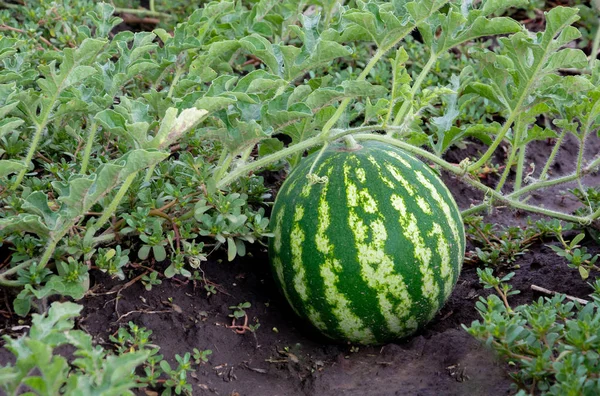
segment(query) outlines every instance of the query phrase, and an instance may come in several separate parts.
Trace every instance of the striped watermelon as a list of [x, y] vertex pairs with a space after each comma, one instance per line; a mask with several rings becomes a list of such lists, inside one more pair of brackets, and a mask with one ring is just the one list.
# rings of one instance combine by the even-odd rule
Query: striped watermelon
[[460, 213], [449, 191], [435, 173], [422, 162], [402, 150], [371, 140], [351, 151], [342, 145], [333, 145], [324, 152], [312, 170], [320, 180], [308, 180], [307, 175], [316, 157], [310, 155], [290, 174], [277, 195], [271, 218], [271, 227], [274, 234], [269, 246], [270, 258], [276, 282], [295, 312], [308, 320], [325, 335], [333, 339], [364, 344], [385, 343], [410, 334], [433, 318], [448, 298], [456, 282], [461, 269], [465, 246], [464, 230]]

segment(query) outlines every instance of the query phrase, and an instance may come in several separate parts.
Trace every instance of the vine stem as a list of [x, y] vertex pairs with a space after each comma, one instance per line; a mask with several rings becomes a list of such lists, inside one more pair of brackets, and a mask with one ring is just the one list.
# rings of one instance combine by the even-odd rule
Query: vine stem
[[225, 176], [217, 180], [216, 188], [221, 189], [244, 175], [251, 173], [267, 165], [278, 161], [297, 153], [301, 153], [310, 148], [321, 144], [334, 141], [347, 135], [364, 132], [387, 130], [394, 130], [398, 131], [402, 128], [389, 126], [385, 127], [381, 125], [375, 125], [371, 126], [363, 126], [349, 129], [334, 133], [330, 133], [325, 136], [318, 135], [259, 159], [253, 162], [248, 163], [235, 169]]
[[115, 211], [137, 175], [137, 172], [134, 172], [127, 177], [121, 186], [116, 195], [110, 204], [105, 210], [103, 214], [92, 227], [96, 230], [100, 229], [105, 222], [110, 218]]
[[[448, 171], [457, 175], [463, 180], [474, 187], [497, 200], [505, 203], [512, 207], [576, 223], [588, 223], [593, 220], [592, 215], [588, 216], [575, 216], [552, 210], [541, 208], [518, 201], [513, 197], [504, 195], [486, 186], [480, 182], [475, 180], [465, 173], [463, 169], [449, 163], [433, 154], [422, 149], [409, 144], [387, 136], [368, 134], [353, 135], [356, 140], [374, 140], [398, 147], [423, 157], [433, 162]], [[596, 212], [600, 215], [600, 209]], [[600, 158], [597, 159], [600, 163]]]
[[[20, 185], [25, 175], [29, 168], [29, 165], [36, 151], [38, 145], [41, 138], [42, 133], [48, 123], [49, 109], [54, 106], [49, 106], [42, 116], [44, 121], [37, 125], [34, 135], [26, 157], [23, 162], [25, 164], [25, 168], [20, 171], [11, 188], [14, 192]], [[58, 94], [53, 98], [53, 103], [58, 95]]]
[[559, 136], [545, 165], [539, 177], [540, 180], [545, 180], [547, 177], [547, 173], [554, 160], [563, 141], [567, 133], [567, 129], [563, 129], [563, 130]]
[[496, 186], [496, 191], [501, 192], [503, 187], [512, 168], [518, 149], [519, 151], [518, 145], [521, 135], [521, 130], [518, 120], [515, 127], [514, 144], [511, 144], [511, 148], [508, 160], [507, 160], [505, 168], [503, 172], [499, 181]]
[[115, 8], [115, 13], [126, 13], [135, 15], [150, 16], [157, 17], [161, 17], [170, 19], [174, 18], [174, 16], [169, 14], [164, 13], [145, 9], [120, 8]]
[[593, 41], [592, 48], [590, 55], [589, 63], [589, 67], [590, 71], [593, 67], [593, 64], [597, 57], [599, 48], [600, 46], [600, 18], [598, 18], [597, 23], [598, 23], [598, 27]]
[[94, 119], [90, 124], [90, 128], [85, 148], [80, 171], [81, 175], [86, 173], [94, 143], [97, 130], [97, 123]]
[[410, 98], [406, 99], [396, 115], [392, 124], [394, 126], [398, 126], [405, 118], [409, 108], [417, 92], [420, 88], [425, 78], [437, 60], [439, 56], [433, 52], [428, 61], [424, 66], [417, 78], [411, 89]]

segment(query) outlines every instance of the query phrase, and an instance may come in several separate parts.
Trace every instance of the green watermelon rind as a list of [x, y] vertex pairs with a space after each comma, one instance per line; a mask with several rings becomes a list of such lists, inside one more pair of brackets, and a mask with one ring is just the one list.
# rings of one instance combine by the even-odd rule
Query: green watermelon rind
[[400, 149], [372, 141], [363, 141], [359, 150], [349, 150], [341, 145], [332, 145], [320, 156], [312, 171], [322, 182], [315, 183], [306, 177], [316, 158], [314, 154], [304, 159], [288, 177], [278, 193], [271, 217], [271, 227], [274, 234], [269, 243], [269, 254], [276, 282], [292, 308], [300, 316], [306, 318], [325, 335], [336, 340], [365, 344], [380, 344], [410, 335], [432, 319], [447, 300], [458, 279], [465, 251], [465, 238], [461, 215], [451, 193], [437, 175], [424, 163]]

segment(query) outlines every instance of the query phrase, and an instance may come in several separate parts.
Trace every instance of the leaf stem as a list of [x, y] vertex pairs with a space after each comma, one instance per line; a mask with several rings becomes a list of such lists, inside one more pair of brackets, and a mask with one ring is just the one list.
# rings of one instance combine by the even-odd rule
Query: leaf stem
[[425, 78], [428, 74], [430, 70], [435, 64], [436, 60], [437, 62], [438, 54], [432, 53], [428, 61], [424, 66], [414, 83], [411, 90], [410, 98], [404, 101], [404, 102], [396, 115], [392, 124], [393, 126], [397, 126], [404, 121], [410, 107], [415, 96], [417, 92], [420, 88]]
[[134, 172], [129, 175], [124, 181], [117, 193], [108, 207], [104, 210], [103, 214], [96, 222], [93, 226], [95, 230], [100, 229], [105, 222], [109, 219], [116, 210], [118, 206], [136, 177], [138, 172]]
[[175, 18], [175, 16], [166, 13], [143, 9], [121, 8], [115, 8], [115, 13], [119, 14], [122, 13], [126, 13], [136, 15], [148, 16], [159, 17], [170, 19]]
[[509, 157], [506, 163], [505, 168], [498, 183], [496, 187], [496, 191], [501, 192], [504, 185], [515, 161], [516, 154], [518, 150], [518, 142], [520, 141], [521, 133], [520, 123], [517, 121], [515, 128], [515, 132], [513, 140], [511, 144], [511, 148], [510, 152]]
[[82, 163], [80, 171], [81, 174], [86, 174], [92, 149], [93, 149], [93, 145], [95, 141], [95, 138], [97, 130], [97, 122], [94, 120], [92, 120], [89, 131], [83, 156]]
[[217, 180], [217, 188], [221, 189], [244, 175], [257, 170], [271, 163], [273, 163], [297, 153], [301, 153], [306, 150], [317, 145], [336, 140], [350, 134], [373, 131], [390, 130], [400, 130], [400, 127], [383, 127], [380, 125], [374, 125], [370, 126], [364, 126], [353, 128], [330, 134], [328, 136], [322, 137], [320, 134], [274, 153], [239, 167], [233, 170], [223, 177]]
[[16, 178], [13, 185], [12, 184], [11, 190], [15, 191], [20, 185], [25, 175], [29, 168], [29, 165], [35, 153], [40, 140], [42, 135], [42, 133], [47, 124], [50, 110], [55, 105], [50, 105], [47, 109], [42, 115], [43, 122], [37, 125], [34, 135], [32, 140], [26, 157], [23, 162], [25, 166], [19, 173]]
[[590, 55], [589, 63], [589, 67], [590, 71], [593, 67], [593, 63], [597, 58], [598, 52], [600, 45], [600, 18], [598, 18], [597, 25], [598, 23], [598, 27], [593, 41], [592, 48]]
[[560, 134], [544, 167], [539, 177], [539, 180], [545, 180], [547, 177], [547, 173], [556, 156], [561, 145], [567, 133], [567, 129], [563, 129], [562, 133]]
[[516, 172], [514, 186], [514, 191], [516, 191], [520, 189], [522, 184], [524, 164], [526, 151], [526, 145], [524, 145], [519, 148], [519, 153]]

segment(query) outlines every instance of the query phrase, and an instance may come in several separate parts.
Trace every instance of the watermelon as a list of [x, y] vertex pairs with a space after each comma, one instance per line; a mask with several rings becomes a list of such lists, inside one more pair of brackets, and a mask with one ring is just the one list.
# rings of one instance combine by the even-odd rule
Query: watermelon
[[273, 236], [269, 242], [269, 256], [276, 283], [296, 314], [310, 321], [321, 333], [334, 340], [363, 344], [380, 344], [410, 335], [433, 318], [449, 297], [460, 273], [465, 249], [464, 229], [460, 213], [452, 196], [438, 176], [424, 163], [400, 149], [373, 141], [365, 141], [351, 149], [342, 144], [332, 144], [318, 157], [314, 154], [305, 158], [287, 178], [277, 195], [271, 217]]

